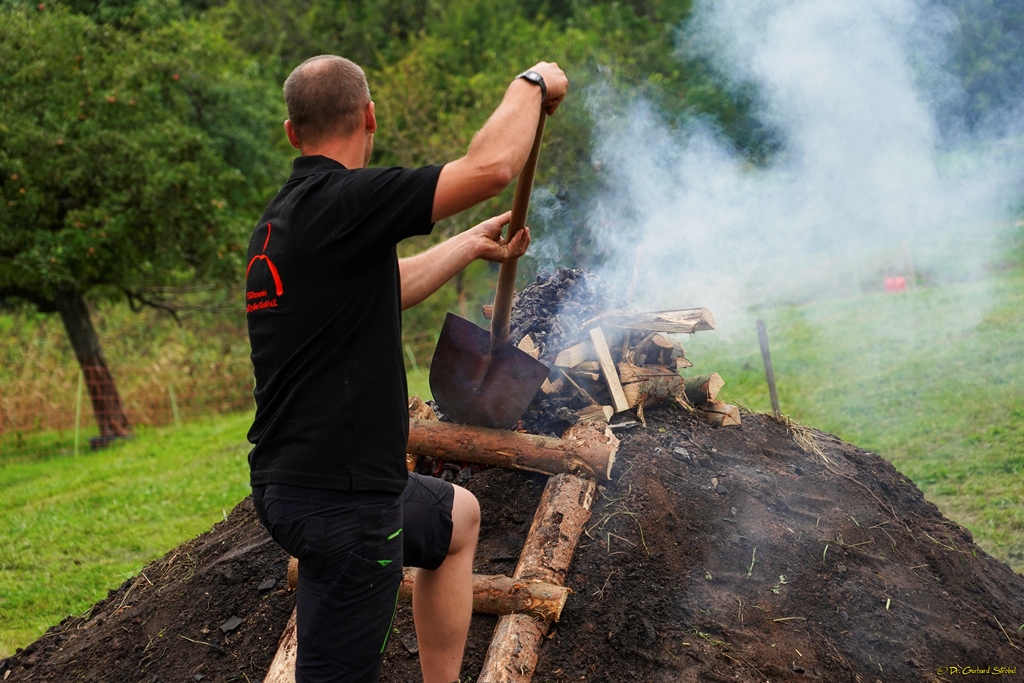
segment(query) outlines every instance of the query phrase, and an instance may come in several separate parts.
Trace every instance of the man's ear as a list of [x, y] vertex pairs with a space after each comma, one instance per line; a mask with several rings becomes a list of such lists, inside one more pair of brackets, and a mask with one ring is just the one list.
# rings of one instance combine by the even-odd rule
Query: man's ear
[[290, 143], [294, 148], [301, 150], [299, 138], [290, 120], [286, 120], [284, 123], [285, 132]]
[[367, 106], [366, 115], [366, 127], [369, 134], [375, 133], [377, 126], [375, 115], [375, 106], [373, 101], [371, 100]]

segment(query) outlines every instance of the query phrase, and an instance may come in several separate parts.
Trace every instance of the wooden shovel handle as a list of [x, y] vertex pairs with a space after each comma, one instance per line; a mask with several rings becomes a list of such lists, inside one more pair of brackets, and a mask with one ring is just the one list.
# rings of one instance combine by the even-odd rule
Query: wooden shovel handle
[[[518, 257], [502, 263], [500, 267], [491, 323], [491, 352], [495, 352], [508, 342], [511, 309], [517, 271]], [[525, 225], [528, 212], [531, 192], [539, 155], [540, 147], [547, 116], [541, 109], [533, 145], [525, 165], [518, 178], [507, 235], [509, 242]]]

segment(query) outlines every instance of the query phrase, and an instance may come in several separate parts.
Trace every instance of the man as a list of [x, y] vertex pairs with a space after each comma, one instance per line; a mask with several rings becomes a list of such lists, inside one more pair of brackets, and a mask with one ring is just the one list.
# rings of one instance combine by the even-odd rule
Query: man
[[524, 254], [530, 239], [525, 229], [507, 243], [500, 235], [511, 214], [494, 217], [421, 254], [398, 262], [395, 245], [404, 238], [430, 232], [434, 223], [498, 194], [519, 174], [527, 159], [542, 107], [552, 114], [566, 94], [568, 80], [555, 63], [540, 63], [512, 80], [499, 107], [475, 136], [465, 156], [444, 165], [416, 169], [368, 168], [377, 122], [365, 77], [360, 67], [340, 57], [322, 56], [305, 61], [286, 80], [284, 92], [289, 118], [284, 125], [288, 139], [300, 152], [288, 181], [266, 209], [250, 240], [246, 288], [247, 316], [256, 384], [256, 413], [248, 438], [254, 446], [249, 456], [254, 506], [273, 538], [300, 561], [297, 601], [297, 683], [377, 680], [395, 606], [403, 564], [418, 567], [413, 604], [424, 683], [457, 681], [471, 615], [473, 562], [479, 526], [479, 506], [470, 492], [437, 479], [408, 474], [404, 463], [408, 432], [407, 391], [401, 345], [401, 310], [423, 300], [476, 258], [500, 262]]

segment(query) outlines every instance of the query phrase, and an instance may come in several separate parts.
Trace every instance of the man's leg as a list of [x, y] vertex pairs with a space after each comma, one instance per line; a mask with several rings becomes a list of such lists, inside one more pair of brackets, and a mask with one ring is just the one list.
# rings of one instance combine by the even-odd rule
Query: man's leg
[[480, 506], [472, 493], [456, 485], [452, 513], [452, 535], [447, 557], [436, 570], [418, 569], [413, 596], [413, 611], [424, 683], [449, 683], [458, 679], [472, 613], [472, 574], [480, 523]]

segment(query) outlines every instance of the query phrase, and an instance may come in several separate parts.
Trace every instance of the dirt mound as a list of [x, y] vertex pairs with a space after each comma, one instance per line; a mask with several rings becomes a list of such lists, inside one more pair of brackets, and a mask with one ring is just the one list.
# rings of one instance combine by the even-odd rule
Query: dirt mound
[[[948, 680], [966, 667], [995, 670], [1024, 664], [1024, 578], [976, 547], [968, 531], [949, 521], [886, 461], [827, 435], [791, 427], [763, 416], [744, 416], [743, 427], [714, 429], [674, 407], [648, 410], [647, 425], [624, 430], [614, 482], [602, 487], [566, 583], [574, 590], [561, 621], [542, 651], [536, 681], [772, 681], [811, 678], [830, 681], [899, 681]], [[69, 618], [1, 666], [7, 681], [257, 681], [263, 677], [295, 599], [282, 589], [287, 557], [266, 537], [246, 500], [223, 523], [153, 563], [82, 617]], [[482, 502], [483, 526], [477, 564], [480, 573], [512, 573], [544, 482], [543, 476], [487, 468], [472, 475], [466, 484]], [[387, 652], [383, 681], [419, 681], [410, 609], [403, 604]], [[476, 679], [497, 618], [474, 616], [462, 680]]]

